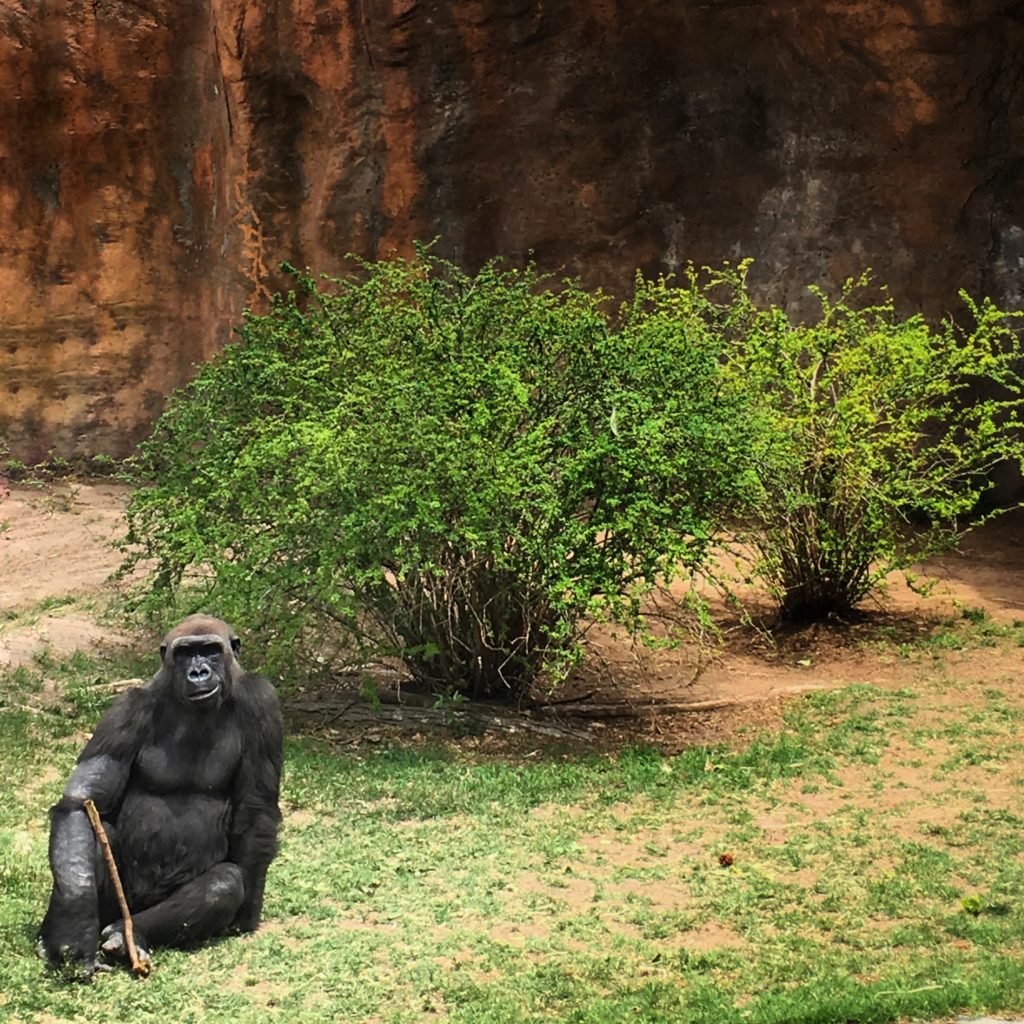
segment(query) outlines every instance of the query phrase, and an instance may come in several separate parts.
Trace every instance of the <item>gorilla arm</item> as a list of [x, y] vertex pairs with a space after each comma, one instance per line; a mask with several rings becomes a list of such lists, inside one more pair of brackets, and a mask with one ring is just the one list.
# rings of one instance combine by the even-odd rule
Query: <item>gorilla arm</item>
[[81, 753], [60, 800], [52, 809], [49, 853], [53, 884], [49, 907], [40, 930], [40, 939], [47, 958], [54, 964], [67, 958], [84, 964], [90, 972], [94, 967], [100, 928], [97, 883], [97, 848], [95, 835], [83, 805], [86, 799], [93, 800], [102, 816], [109, 816], [118, 804], [128, 780], [132, 763], [142, 742], [146, 717], [144, 709], [147, 699], [142, 690], [131, 690], [121, 695], [99, 722], [93, 735]]
[[245, 888], [244, 900], [234, 920], [234, 927], [241, 931], [253, 931], [259, 926], [267, 869], [277, 850], [277, 833], [281, 818], [278, 804], [283, 752], [283, 723], [272, 684], [263, 677], [245, 674], [234, 686], [235, 700], [242, 718], [243, 749], [235, 780], [232, 800], [233, 811], [228, 858], [242, 869]]

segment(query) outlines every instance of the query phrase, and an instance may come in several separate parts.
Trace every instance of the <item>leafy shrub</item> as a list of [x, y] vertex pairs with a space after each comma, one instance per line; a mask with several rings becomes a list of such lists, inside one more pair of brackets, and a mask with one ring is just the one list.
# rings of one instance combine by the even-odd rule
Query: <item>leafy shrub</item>
[[[71, 476], [76, 468], [69, 460], [61, 456], [51, 449], [45, 459], [30, 465], [17, 458], [7, 458], [0, 462], [0, 472], [10, 480], [35, 485], [41, 485]], [[9, 450], [0, 438], [0, 459]]]
[[750, 393], [763, 427], [757, 434], [765, 443], [757, 458], [760, 491], [747, 533], [759, 556], [759, 571], [777, 596], [785, 618], [813, 620], [847, 612], [876, 587], [887, 573], [954, 546], [967, 527], [980, 518], [979, 501], [991, 487], [989, 472], [1003, 460], [1021, 461], [1021, 346], [1010, 316], [986, 300], [979, 304], [962, 295], [974, 325], [966, 330], [951, 322], [931, 327], [919, 316], [900, 318], [884, 289], [876, 301], [864, 302], [868, 277], [848, 281], [836, 303], [814, 288], [822, 310], [816, 322], [796, 325], [778, 308], [756, 308], [745, 289], [746, 264], [714, 274], [702, 292], [702, 316], [728, 339], [727, 374], [733, 385]]
[[414, 260], [359, 264], [354, 275], [319, 285], [299, 274], [297, 290], [276, 298], [268, 316], [248, 315], [235, 343], [174, 398], [131, 468], [138, 486], [129, 507], [131, 555], [126, 565], [150, 564], [148, 605], [159, 608], [185, 582], [199, 590], [191, 598], [275, 639], [279, 664], [301, 648], [337, 660], [336, 642], [354, 650], [354, 661], [395, 653], [414, 676], [438, 692], [483, 696], [516, 696], [545, 669], [556, 676], [579, 654], [583, 617], [601, 613], [636, 627], [641, 592], [680, 568], [699, 569], [718, 518], [742, 491], [746, 419], [720, 385], [720, 343], [698, 318], [677, 316], [678, 294], [659, 282], [641, 282], [612, 329], [599, 298], [571, 285], [548, 291], [533, 270], [516, 271], [491, 263], [472, 277], [422, 249]]
[[[6, 458], [2, 465], [2, 473], [9, 479], [15, 481], [19, 481], [25, 478], [29, 472], [28, 468], [22, 460], [14, 458]], [[0, 443], [0, 456], [6, 450], [1, 441]]]
[[89, 475], [100, 477], [114, 477], [119, 471], [119, 463], [112, 457], [103, 453], [98, 453], [85, 458], [83, 467]]

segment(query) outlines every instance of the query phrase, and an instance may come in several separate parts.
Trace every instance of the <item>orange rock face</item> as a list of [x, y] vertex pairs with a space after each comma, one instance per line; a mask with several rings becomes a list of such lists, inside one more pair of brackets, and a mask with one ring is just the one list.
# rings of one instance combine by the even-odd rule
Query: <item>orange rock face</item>
[[800, 308], [807, 282], [829, 283], [871, 265], [908, 307], [939, 315], [954, 305], [957, 288], [990, 293], [1008, 305], [1024, 305], [1024, 27], [1019, 5], [1003, 0], [794, 0], [788, 2], [664, 0], [437, 0], [12, 0], [0, 8], [0, 434], [20, 458], [126, 453], [151, 424], [166, 395], [226, 341], [246, 305], [258, 307], [281, 281], [275, 269], [282, 260], [324, 271], [341, 270], [346, 251], [370, 257], [409, 250], [414, 239], [439, 238], [440, 251], [472, 266], [495, 254], [535, 258], [543, 266], [622, 293], [637, 267], [652, 273], [684, 264], [755, 256], [754, 282], [776, 301]]

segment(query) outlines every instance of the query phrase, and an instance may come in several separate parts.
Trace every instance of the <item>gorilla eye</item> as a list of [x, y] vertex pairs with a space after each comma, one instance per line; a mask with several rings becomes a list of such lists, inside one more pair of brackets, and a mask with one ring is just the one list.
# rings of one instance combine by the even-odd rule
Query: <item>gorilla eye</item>
[[216, 643], [210, 642], [211, 643], [189, 644], [182, 644], [176, 650], [176, 654], [180, 654], [183, 658], [200, 657], [210, 660], [220, 657], [223, 653], [220, 645]]

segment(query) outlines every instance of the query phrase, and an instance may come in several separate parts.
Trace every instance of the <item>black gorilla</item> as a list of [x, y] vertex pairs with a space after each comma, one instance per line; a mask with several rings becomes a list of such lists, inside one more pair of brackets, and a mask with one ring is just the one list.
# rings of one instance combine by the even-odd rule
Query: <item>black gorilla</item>
[[51, 812], [50, 859], [54, 888], [40, 932], [41, 949], [53, 965], [69, 961], [91, 976], [99, 953], [124, 955], [123, 925], [110, 878], [82, 802], [95, 801], [109, 836], [132, 916], [140, 956], [154, 945], [182, 945], [229, 930], [252, 931], [259, 925], [267, 869], [276, 852], [283, 731], [281, 715], [271, 682], [244, 671], [237, 660], [238, 640], [222, 620], [195, 614], [170, 631], [161, 646], [162, 667], [147, 685], [126, 691], [110, 707], [82, 752], [62, 796]]

